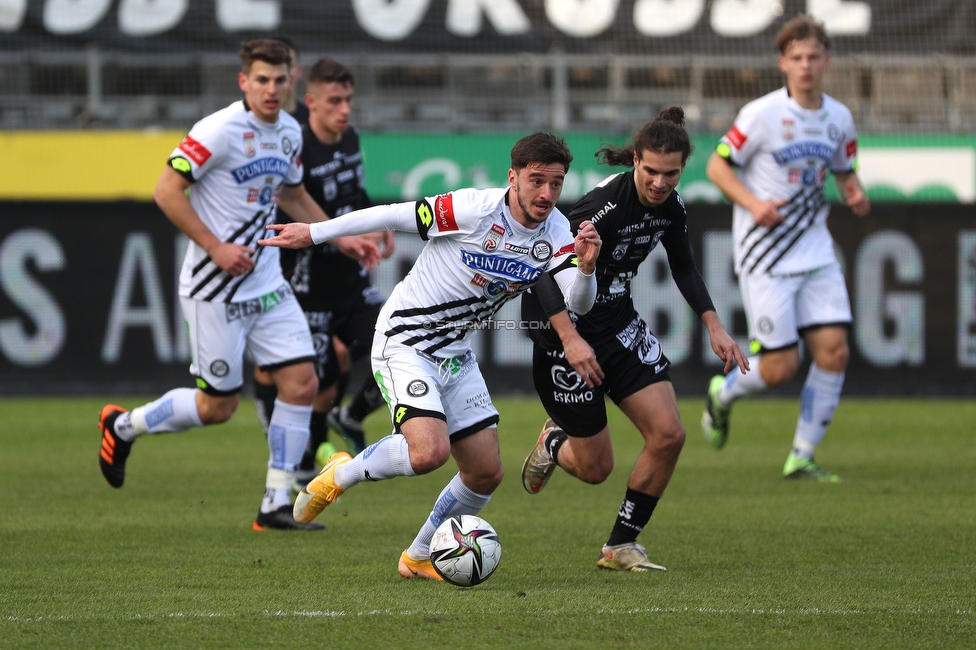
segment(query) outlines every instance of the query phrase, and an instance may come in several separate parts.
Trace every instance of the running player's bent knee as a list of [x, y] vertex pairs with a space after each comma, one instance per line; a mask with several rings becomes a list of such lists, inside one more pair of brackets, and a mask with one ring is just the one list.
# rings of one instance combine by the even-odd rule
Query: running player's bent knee
[[438, 442], [421, 446], [415, 445], [410, 446], [410, 459], [411, 467], [417, 475], [429, 473], [443, 466], [449, 460], [451, 450], [449, 444], [441, 444]]
[[686, 437], [686, 433], [684, 429], [680, 424], [677, 424], [657, 432], [649, 442], [649, 445], [654, 453], [669, 456], [675, 456], [679, 454], [683, 447]]
[[224, 397], [216, 397], [201, 393], [205, 396], [202, 400], [198, 399], [197, 404], [199, 414], [201, 422], [205, 425], [219, 424], [228, 421], [236, 410], [239, 403], [239, 395], [235, 395]]

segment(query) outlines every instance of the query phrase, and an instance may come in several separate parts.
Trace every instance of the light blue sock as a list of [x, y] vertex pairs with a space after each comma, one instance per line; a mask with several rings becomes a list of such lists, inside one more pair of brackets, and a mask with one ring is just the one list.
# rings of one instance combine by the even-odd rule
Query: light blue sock
[[374, 481], [386, 480], [398, 476], [416, 476], [409, 458], [409, 448], [405, 436], [398, 434], [391, 434], [369, 446], [350, 461], [336, 468], [334, 482], [345, 490], [365, 480]]
[[196, 394], [198, 389], [188, 388], [177, 388], [169, 391], [156, 400], [122, 415], [117, 419], [115, 429], [120, 438], [130, 441], [136, 437], [146, 433], [150, 434], [187, 431], [192, 428], [204, 426], [200, 418], [196, 403]]
[[447, 519], [457, 515], [467, 514], [476, 515], [486, 506], [491, 499], [491, 495], [482, 495], [474, 492], [464, 485], [458, 472], [444, 489], [439, 496], [427, 520], [417, 535], [407, 551], [408, 556], [414, 559], [426, 559], [429, 555], [430, 542], [437, 527]]
[[793, 445], [793, 453], [800, 458], [813, 458], [815, 450], [822, 440], [838, 406], [845, 377], [845, 372], [836, 373], [819, 368], [816, 364], [811, 364], [809, 372], [801, 394], [801, 410], [796, 429]]
[[748, 359], [750, 368], [749, 372], [742, 374], [737, 367], [727, 375], [718, 396], [719, 402], [724, 406], [728, 406], [738, 399], [753, 394], [765, 391], [768, 387], [761, 377], [758, 366], [760, 359], [759, 355]]
[[274, 403], [274, 408], [269, 425], [268, 440], [270, 452], [268, 468], [282, 470], [289, 473], [294, 473], [300, 463], [309, 439], [309, 426], [312, 410], [312, 405], [305, 406], [288, 404], [276, 399]]

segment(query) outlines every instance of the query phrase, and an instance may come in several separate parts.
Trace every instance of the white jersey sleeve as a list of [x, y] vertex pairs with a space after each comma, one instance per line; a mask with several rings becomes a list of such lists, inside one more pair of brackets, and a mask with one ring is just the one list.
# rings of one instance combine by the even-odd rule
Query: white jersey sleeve
[[729, 154], [726, 158], [739, 167], [746, 166], [761, 148], [764, 139], [765, 123], [764, 116], [760, 103], [755, 101], [748, 104], [741, 109], [731, 129], [725, 134], [720, 141], [728, 147]]
[[844, 106], [837, 103], [839, 114], [844, 115], [847, 119], [841, 120], [839, 128], [841, 133], [840, 145], [837, 149], [836, 154], [831, 163], [831, 173], [848, 173], [857, 170], [857, 138], [856, 129], [851, 114]]
[[478, 228], [486, 213], [495, 207], [494, 197], [478, 190], [470, 189], [464, 189], [433, 197], [427, 197], [416, 204], [416, 218], [418, 232], [424, 240], [440, 237], [463, 237], [471, 234]]
[[171, 155], [169, 164], [191, 182], [196, 182], [223, 160], [228, 152], [228, 133], [225, 120], [217, 118], [214, 114], [198, 122], [184, 138]]
[[304, 175], [303, 164], [301, 158], [301, 154], [304, 143], [303, 139], [299, 138], [296, 146], [296, 151], [294, 156], [291, 161], [291, 164], [283, 182], [283, 184], [290, 186], [297, 186], [302, 184]]

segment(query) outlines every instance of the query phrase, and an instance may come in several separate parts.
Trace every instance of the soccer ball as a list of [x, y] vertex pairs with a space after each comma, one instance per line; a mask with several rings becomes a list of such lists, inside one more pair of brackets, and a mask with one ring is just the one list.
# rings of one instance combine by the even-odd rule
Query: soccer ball
[[439, 525], [434, 534], [430, 546], [430, 557], [433, 567], [444, 580], [458, 586], [474, 586], [484, 581], [497, 569], [501, 556], [501, 547], [496, 531], [488, 522], [477, 516], [467, 514], [448, 518]]

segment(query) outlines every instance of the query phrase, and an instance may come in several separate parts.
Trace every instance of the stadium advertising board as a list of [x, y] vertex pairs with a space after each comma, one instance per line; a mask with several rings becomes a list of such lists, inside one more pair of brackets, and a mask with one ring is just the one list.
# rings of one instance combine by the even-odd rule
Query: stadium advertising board
[[207, 3], [177, 0], [0, 0], [0, 49], [73, 48], [96, 45], [106, 49], [182, 52], [190, 50], [234, 51], [243, 39], [270, 34], [287, 34], [304, 52], [328, 51], [346, 53], [394, 51], [423, 52], [613, 52], [623, 54], [768, 54], [770, 33], [787, 18], [808, 11], [823, 20], [835, 40], [835, 52], [883, 53], [928, 51], [957, 54], [976, 52], [972, 3], [967, 0], [928, 0], [923, 3], [881, 0], [644, 0], [395, 0], [216, 0]]
[[[166, 159], [185, 134], [177, 131], [79, 131], [71, 132], [0, 132], [0, 143], [12, 158], [20, 161], [12, 173], [0, 176], [0, 200], [104, 200], [127, 199], [148, 201]], [[383, 200], [405, 200], [445, 192], [464, 186], [488, 187], [505, 183], [512, 143], [524, 134], [361, 133], [361, 141], [367, 168], [367, 188], [371, 196]], [[859, 138], [860, 175], [873, 201], [948, 202], [973, 203], [976, 199], [976, 135], [903, 136], [866, 135]], [[573, 201], [615, 170], [597, 163], [592, 153], [605, 143], [626, 144], [627, 136], [574, 133], [565, 136], [575, 156], [563, 192], [563, 201]], [[694, 151], [678, 189], [687, 202], [721, 202], [720, 192], [705, 178], [705, 163], [721, 134], [693, 135]], [[827, 184], [831, 199], [838, 198], [833, 182]]]
[[[157, 392], [173, 385], [190, 385], [186, 335], [174, 287], [185, 241], [151, 202], [81, 203], [6, 203], [0, 217], [0, 392]], [[953, 204], [877, 204], [870, 218], [856, 219], [836, 205], [830, 223], [846, 273], [855, 316], [846, 392], [864, 394], [972, 394], [976, 386], [976, 221], [972, 206]], [[656, 250], [634, 283], [635, 300], [675, 365], [671, 375], [680, 393], [701, 395], [710, 376], [719, 370], [699, 326], [670, 279], [663, 251]], [[746, 335], [740, 295], [732, 273], [731, 213], [727, 205], [689, 204], [690, 232], [699, 263], [720, 314], [732, 333], [744, 341]], [[532, 358], [516, 304], [510, 304], [485, 328], [474, 335], [474, 347], [492, 385], [499, 389], [532, 391], [525, 360]], [[420, 253], [420, 238], [400, 234], [396, 255], [375, 271], [375, 285], [387, 294]]]

